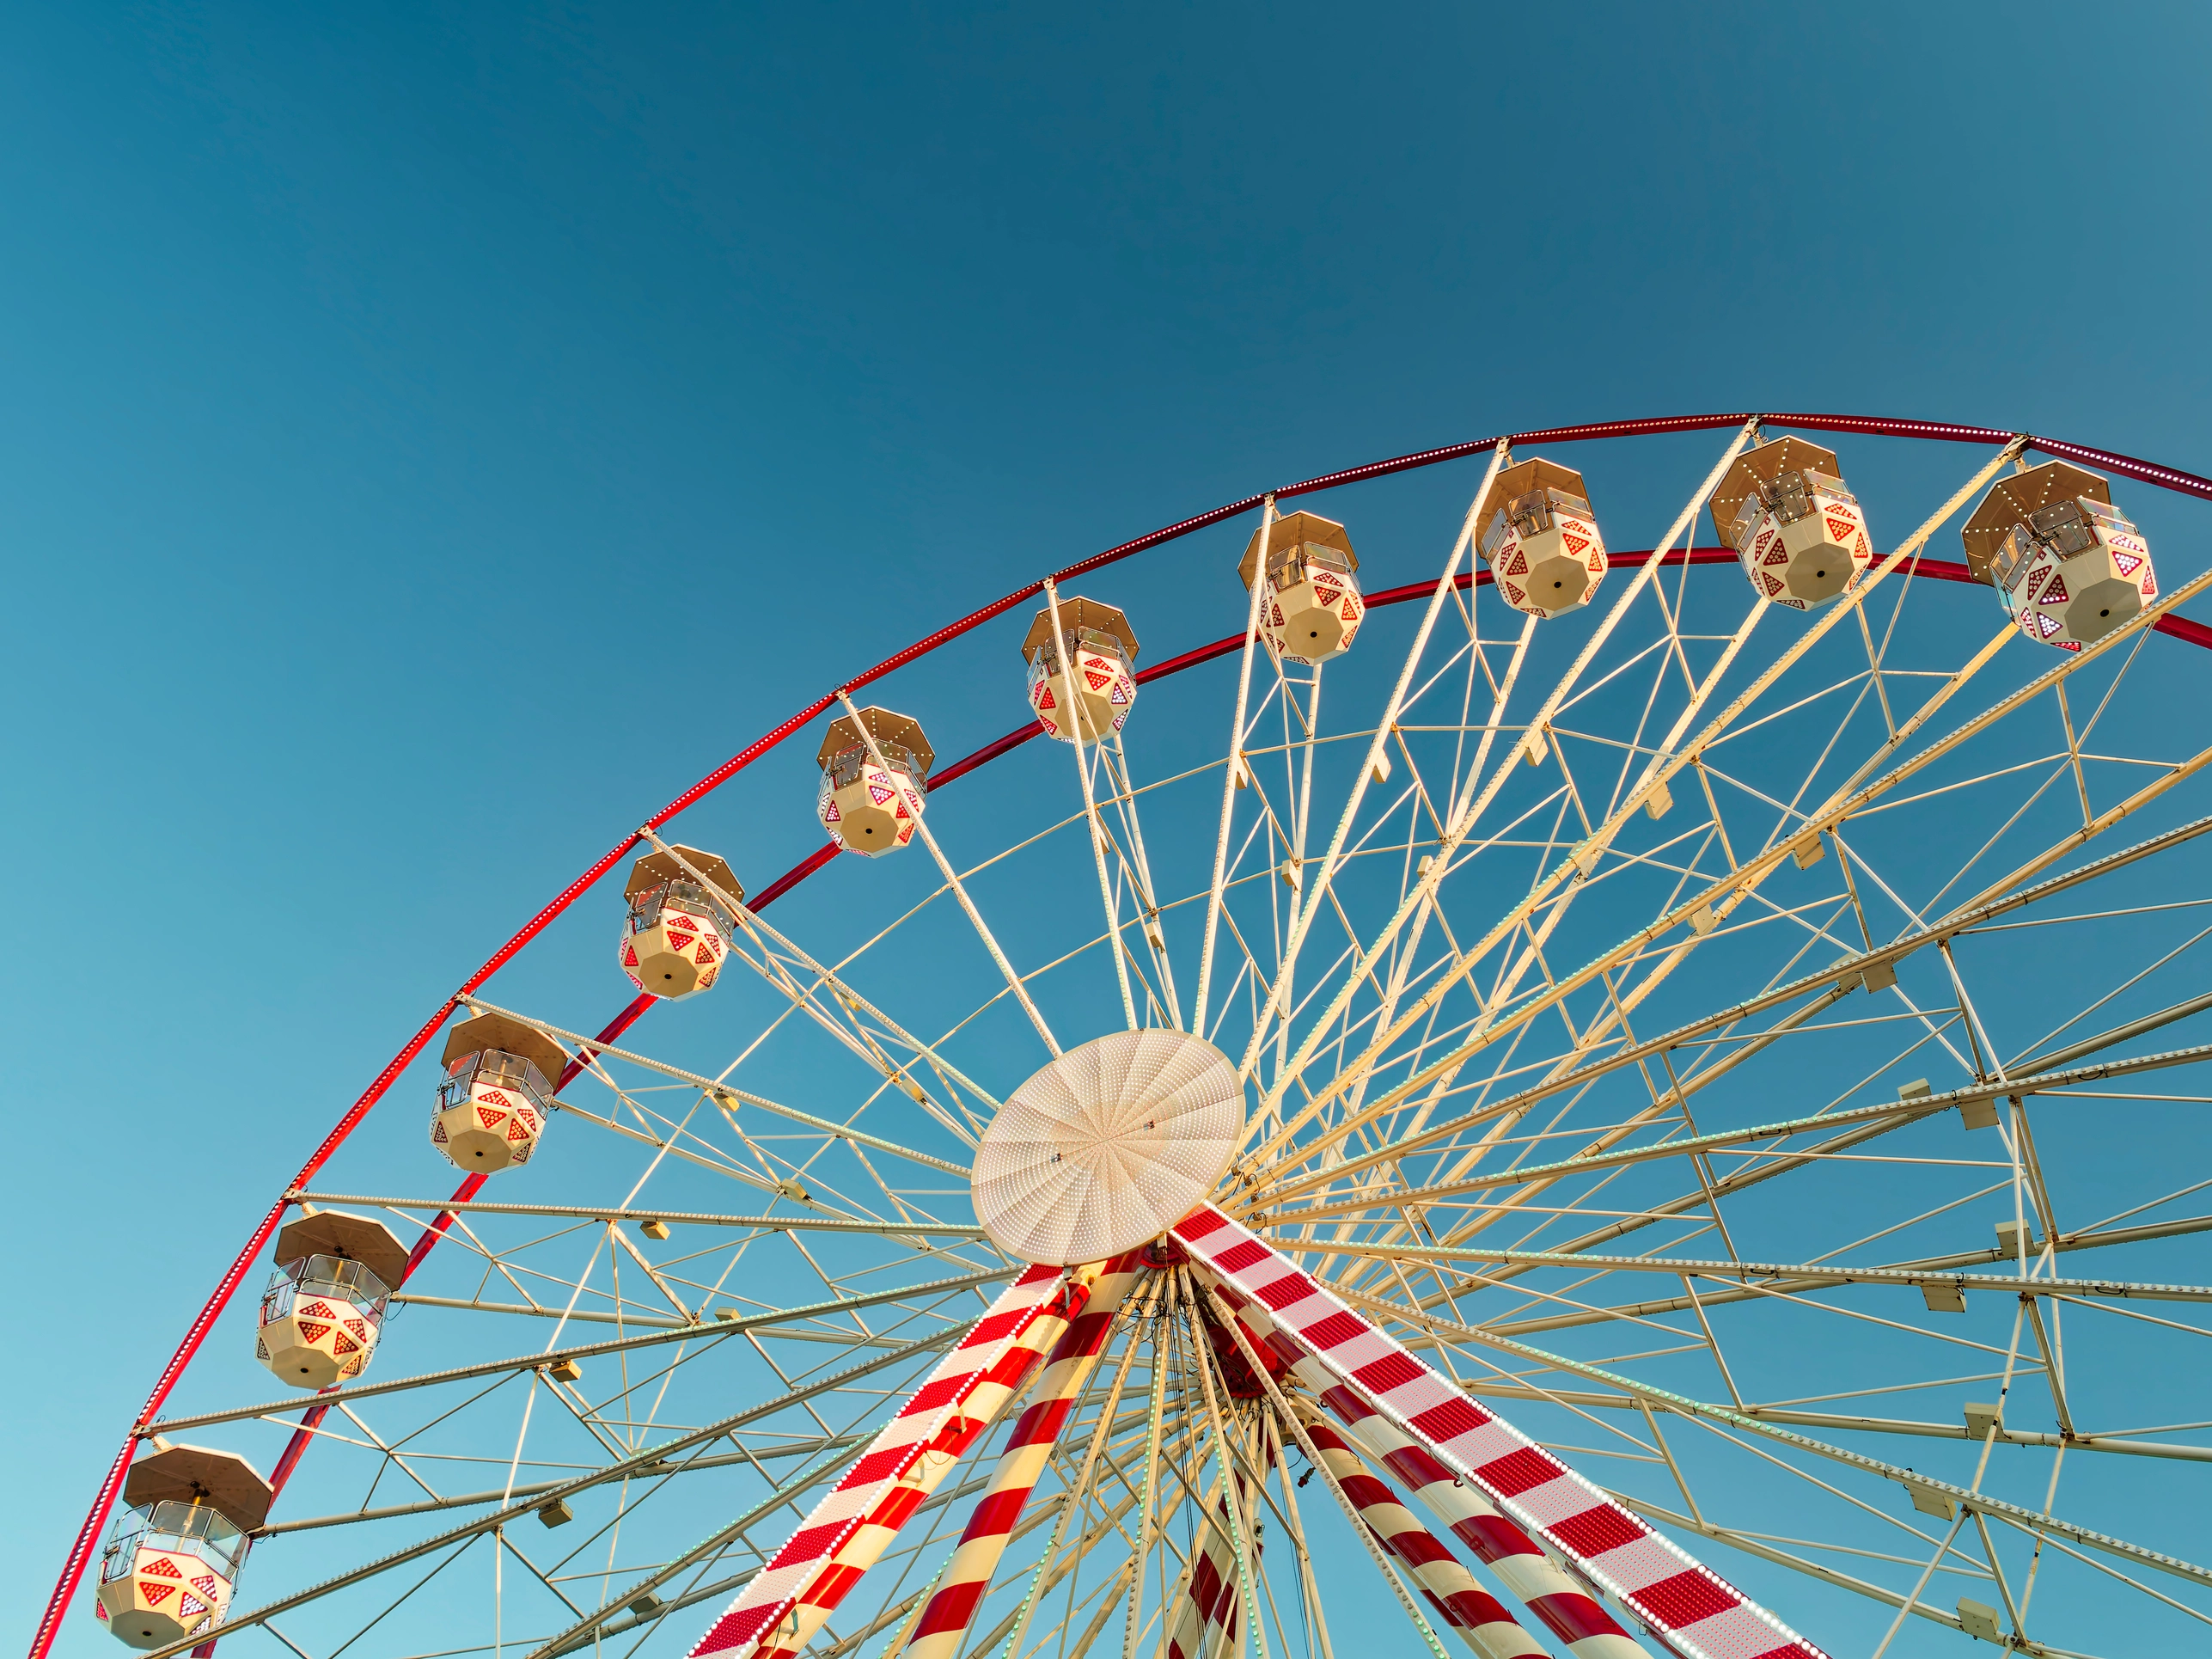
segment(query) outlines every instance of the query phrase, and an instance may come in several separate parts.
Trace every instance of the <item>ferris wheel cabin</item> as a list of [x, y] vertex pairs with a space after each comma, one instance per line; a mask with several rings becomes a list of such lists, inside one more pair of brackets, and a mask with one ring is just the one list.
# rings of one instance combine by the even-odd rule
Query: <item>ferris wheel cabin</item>
[[[1276, 519], [1268, 530], [1266, 566], [1268, 591], [1262, 599], [1262, 632], [1271, 649], [1286, 659], [1311, 666], [1348, 651], [1365, 615], [1365, 603], [1355, 574], [1359, 563], [1342, 524], [1301, 511]], [[1240, 563], [1239, 573], [1249, 592], [1260, 570], [1260, 533], [1256, 531]]]
[[619, 962], [625, 974], [639, 989], [664, 1000], [677, 1000], [712, 988], [736, 927], [730, 906], [743, 903], [744, 891], [725, 861], [718, 855], [681, 845], [638, 859], [624, 889], [629, 909], [620, 940]]
[[449, 1032], [443, 1056], [446, 1072], [438, 1089], [430, 1138], [457, 1167], [491, 1173], [529, 1160], [539, 1142], [553, 1105], [553, 1089], [566, 1064], [566, 1056], [559, 1044], [535, 1029], [502, 1014], [487, 1013], [462, 1022]]
[[1500, 470], [1476, 513], [1481, 555], [1490, 566], [1499, 593], [1512, 609], [1548, 619], [1589, 603], [1607, 570], [1607, 554], [1580, 472], [1536, 456]]
[[2146, 537], [2112, 506], [2105, 479], [2058, 460], [2001, 479], [1977, 506], [1961, 530], [1962, 540], [1972, 572], [1997, 588], [2007, 610], [2028, 637], [2069, 651], [2077, 651], [2130, 621], [2159, 591]]
[[871, 705], [833, 720], [816, 756], [823, 776], [817, 800], [817, 817], [831, 841], [845, 850], [877, 858], [907, 847], [924, 808], [927, 774], [935, 757], [919, 720]]
[[95, 1612], [115, 1637], [131, 1647], [147, 1650], [187, 1639], [222, 1622], [254, 1531], [265, 1522], [275, 1494], [247, 1460], [231, 1454], [192, 1445], [168, 1445], [156, 1440], [156, 1451], [131, 1466], [123, 1486], [124, 1512], [118, 1516], [103, 1553]]
[[[1023, 654], [1029, 665], [1027, 682], [1029, 702], [1047, 735], [1062, 742], [1096, 742], [1108, 731], [1120, 731], [1137, 695], [1133, 664], [1140, 645], [1124, 614], [1118, 609], [1079, 597], [1060, 599], [1057, 627], [1050, 608], [1038, 611], [1024, 641]], [[1072, 701], [1075, 713], [1071, 719], [1067, 707]]]
[[255, 1356], [280, 1380], [294, 1387], [322, 1390], [361, 1375], [373, 1354], [391, 1293], [406, 1276], [409, 1253], [388, 1227], [367, 1216], [305, 1209], [278, 1232], [274, 1258], [276, 1267], [261, 1300]]
[[1748, 579], [1763, 600], [1786, 608], [1808, 612], [1838, 598], [1853, 585], [1872, 560], [1872, 549], [1857, 498], [1843, 485], [1835, 452], [1800, 438], [1787, 437], [1761, 444], [1738, 457], [1711, 499], [1712, 522], [1722, 542], [1734, 551]]

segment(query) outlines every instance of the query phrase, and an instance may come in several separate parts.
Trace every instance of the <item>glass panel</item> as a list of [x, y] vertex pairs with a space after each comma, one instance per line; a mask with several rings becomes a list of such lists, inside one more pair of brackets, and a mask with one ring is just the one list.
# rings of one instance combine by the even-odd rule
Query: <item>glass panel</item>
[[2123, 516], [2114, 508], [2087, 498], [2081, 498], [2077, 505], [2092, 518], [2103, 526], [2108, 532], [2115, 530], [2128, 534], [2140, 534], [2136, 525]]
[[[664, 906], [714, 921], [726, 933], [729, 929], [730, 917], [721, 899], [710, 887], [686, 879], [670, 881], [665, 891]], [[895, 756], [905, 756], [910, 764], [912, 757], [896, 745], [885, 745], [886, 749]]]
[[1743, 498], [1724, 538], [1731, 547], [1740, 552], [1749, 544], [1756, 532], [1758, 521], [1764, 514], [1764, 504], [1755, 488]]
[[728, 932], [731, 920], [724, 905], [712, 890], [686, 878], [678, 878], [637, 893], [631, 900], [631, 932], [641, 932], [657, 924], [663, 909], [673, 909], [716, 921]]
[[1482, 536], [1480, 548], [1486, 560], [1503, 541], [1508, 531], [1508, 521], [1505, 510], [1500, 509], [1493, 517]]
[[[1077, 652], [1086, 651], [1111, 657], [1127, 664], [1129, 660], [1127, 649], [1118, 636], [1097, 629], [1083, 627], [1068, 630], [1064, 637], [1065, 643]], [[1040, 646], [1036, 661], [1041, 661], [1048, 673], [1058, 674], [1062, 670], [1058, 646], [1060, 642], [1048, 640]]]
[[1762, 485], [1760, 492], [1762, 499], [1781, 524], [1797, 523], [1813, 511], [1805, 473], [1793, 470], [1779, 474], [1775, 480]]
[[103, 1558], [101, 1579], [104, 1582], [131, 1571], [137, 1548], [150, 1547], [197, 1554], [233, 1578], [249, 1540], [217, 1510], [206, 1504], [163, 1500], [147, 1509], [129, 1510], [119, 1516]]
[[2007, 531], [1991, 560], [1991, 572], [1998, 585], [2009, 591], [2017, 573], [2038, 552], [2038, 546], [2025, 525], [2017, 524]]
[[1550, 498], [1553, 492], [1541, 488], [1517, 496], [1507, 504], [1506, 511], [1518, 532], [1525, 539], [1551, 529], [1554, 523]]
[[2027, 524], [2034, 536], [2063, 554], [2077, 553], [2094, 544], [2094, 536], [2087, 520], [2076, 502], [2069, 499], [2050, 504], [2031, 513]]
[[[290, 1263], [273, 1274], [264, 1298], [265, 1309], [283, 1288], [289, 1286], [305, 1297], [333, 1296], [355, 1303], [380, 1316], [390, 1288], [361, 1262], [317, 1253]], [[265, 1313], [264, 1320], [284, 1314]]]
[[1512, 499], [1503, 511], [1523, 536], [1533, 536], [1553, 528], [1557, 512], [1564, 512], [1586, 520], [1593, 517], [1586, 499], [1553, 487], [1541, 487]]
[[[866, 747], [848, 748], [835, 754], [826, 768], [834, 789], [846, 787], [859, 781], [865, 768], [872, 762]], [[900, 744], [878, 742], [877, 747], [889, 769], [913, 777], [920, 776], [920, 766], [914, 752]], [[694, 911], [697, 914], [711, 914], [722, 920], [727, 931], [731, 921], [717, 904], [712, 911]]]
[[520, 1088], [541, 1105], [551, 1092], [540, 1068], [528, 1058], [498, 1050], [484, 1050], [478, 1074], [479, 1080]]
[[461, 1057], [449, 1067], [446, 1078], [438, 1089], [437, 1111], [443, 1111], [467, 1100], [471, 1086], [479, 1080], [521, 1091], [542, 1110], [547, 1108], [553, 1093], [538, 1066], [528, 1059], [494, 1049]]

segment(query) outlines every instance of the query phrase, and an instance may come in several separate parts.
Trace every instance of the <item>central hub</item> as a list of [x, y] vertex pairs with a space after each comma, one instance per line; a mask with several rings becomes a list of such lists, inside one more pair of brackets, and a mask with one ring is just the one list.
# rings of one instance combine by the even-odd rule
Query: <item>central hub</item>
[[1220, 1051], [1200, 1038], [1164, 1029], [1115, 1032], [1063, 1053], [1014, 1090], [986, 1131], [973, 1165], [972, 1193], [977, 1218], [992, 1240], [1010, 1255], [1037, 1264], [1066, 1265], [1100, 1261], [1144, 1245], [1178, 1221], [1210, 1193], [1236, 1152], [1243, 1123], [1242, 1093], [1234, 1066]]

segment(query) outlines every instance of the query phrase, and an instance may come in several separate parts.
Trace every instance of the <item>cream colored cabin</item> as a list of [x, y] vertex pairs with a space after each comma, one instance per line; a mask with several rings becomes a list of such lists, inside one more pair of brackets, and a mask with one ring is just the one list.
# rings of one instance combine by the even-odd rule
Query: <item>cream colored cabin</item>
[[[1342, 524], [1302, 511], [1276, 519], [1268, 530], [1266, 566], [1268, 590], [1262, 601], [1261, 630], [1270, 648], [1284, 659], [1311, 666], [1340, 655], [1350, 648], [1365, 614], [1365, 603], [1355, 574], [1359, 563]], [[1260, 533], [1254, 532], [1238, 569], [1249, 592], [1260, 569]]]
[[927, 774], [935, 757], [918, 720], [872, 705], [833, 721], [816, 756], [823, 776], [817, 799], [817, 817], [831, 841], [845, 850], [876, 858], [907, 847], [924, 809]]
[[1605, 549], [1580, 472], [1535, 456], [1502, 469], [1494, 480], [1476, 514], [1482, 556], [1489, 564], [1498, 593], [1514, 609], [1544, 619], [1587, 604], [1608, 570]]
[[122, 1491], [124, 1503], [103, 1552], [94, 1612], [116, 1638], [136, 1649], [151, 1650], [198, 1636], [223, 1621], [253, 1532], [265, 1522], [274, 1495], [267, 1482], [244, 1458], [211, 1448], [155, 1442], [157, 1450], [131, 1466]]
[[262, 1296], [255, 1355], [282, 1381], [302, 1388], [324, 1389], [361, 1375], [373, 1354], [391, 1294], [406, 1276], [409, 1253], [388, 1228], [370, 1218], [302, 1207], [302, 1213], [278, 1231], [274, 1258], [277, 1268]]
[[1061, 599], [1056, 627], [1050, 609], [1037, 612], [1023, 645], [1023, 654], [1029, 665], [1027, 682], [1029, 702], [1047, 735], [1062, 742], [1097, 742], [1106, 732], [1121, 730], [1137, 693], [1133, 664], [1140, 647], [1125, 615], [1117, 609], [1079, 597]]
[[1844, 487], [1834, 452], [1800, 438], [1787, 437], [1762, 444], [1738, 458], [1711, 500], [1712, 520], [1723, 542], [1734, 550], [1756, 592], [1771, 604], [1808, 612], [1836, 599], [1855, 585], [1872, 560], [1872, 548], [1857, 498]]
[[736, 929], [730, 906], [743, 903], [744, 891], [724, 860], [718, 855], [678, 844], [639, 859], [624, 889], [629, 907], [620, 946], [620, 966], [633, 984], [658, 998], [677, 1000], [712, 987]]
[[1962, 530], [1962, 539], [1973, 574], [1997, 587], [2007, 611], [2027, 637], [2068, 651], [2078, 651], [2126, 623], [2157, 597], [2158, 588], [2146, 537], [2113, 508], [2105, 478], [2056, 460], [2001, 479], [1977, 505]]
[[444, 1049], [445, 1075], [440, 1085], [431, 1123], [431, 1140], [457, 1167], [490, 1173], [528, 1161], [536, 1149], [554, 1104], [553, 1092], [568, 1058], [559, 1044], [535, 1028], [500, 1014], [485, 1013], [454, 1026]]

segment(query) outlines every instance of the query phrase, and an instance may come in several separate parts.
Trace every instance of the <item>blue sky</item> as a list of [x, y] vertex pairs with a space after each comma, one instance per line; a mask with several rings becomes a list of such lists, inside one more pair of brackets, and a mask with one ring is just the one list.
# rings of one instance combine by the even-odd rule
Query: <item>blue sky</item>
[[[2204, 315], [2207, 14], [2193, 7], [1264, 8], [1126, 5], [1079, 16], [1023, 8], [390, 8], [366, 13], [24, 4], [0, 21], [0, 433], [10, 597], [1, 620], [15, 933], [1, 973], [13, 1156], [6, 1412], [18, 1426], [0, 1613], [27, 1628], [100, 1470], [208, 1284], [336, 1111], [478, 960], [645, 813], [840, 676], [1048, 568], [1250, 491], [1394, 452], [1548, 424], [1718, 408], [1830, 409], [1998, 424], [2212, 471]], [[946, 724], [988, 736], [1014, 723], [1008, 687], [941, 684]], [[804, 815], [761, 835], [763, 868], [806, 849]]]

